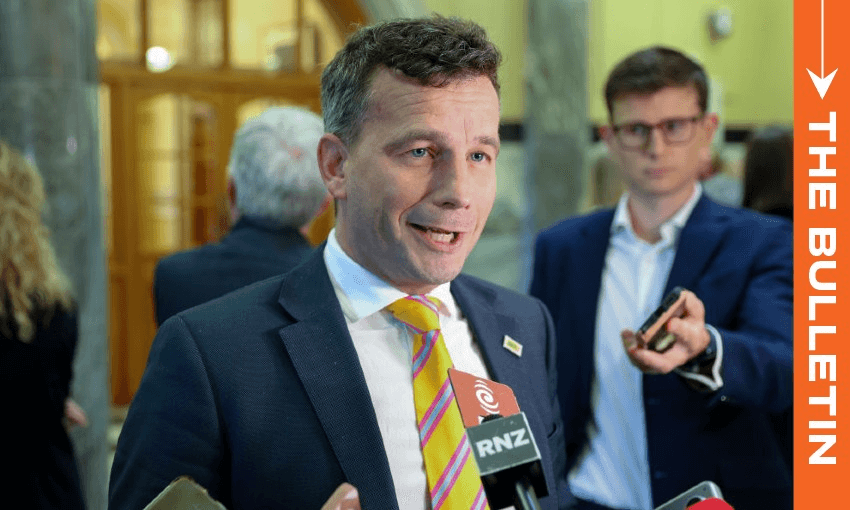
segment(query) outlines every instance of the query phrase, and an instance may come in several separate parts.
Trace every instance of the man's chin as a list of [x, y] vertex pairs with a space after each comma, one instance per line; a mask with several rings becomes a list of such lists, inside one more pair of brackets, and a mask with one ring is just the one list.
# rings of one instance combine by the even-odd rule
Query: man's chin
[[459, 275], [462, 269], [462, 265], [459, 267], [454, 266], [448, 267], [419, 267], [416, 272], [401, 285], [396, 286], [409, 294], [424, 294], [429, 292], [436, 287], [452, 281]]

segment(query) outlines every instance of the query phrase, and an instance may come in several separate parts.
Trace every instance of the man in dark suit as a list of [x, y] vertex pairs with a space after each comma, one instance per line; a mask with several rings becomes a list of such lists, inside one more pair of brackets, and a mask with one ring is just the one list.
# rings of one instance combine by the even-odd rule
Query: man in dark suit
[[[111, 508], [141, 508], [178, 475], [190, 475], [231, 510], [261, 508], [319, 508], [336, 491], [370, 509], [458, 508], [442, 497], [476, 497], [474, 508], [484, 508], [480, 481], [465, 475], [477, 473], [458, 422], [458, 445], [443, 451], [442, 477], [433, 476], [434, 457], [424, 455], [432, 422], [444, 433], [445, 417], [458, 417], [451, 390], [435, 421], [420, 419], [417, 372], [413, 372], [416, 342], [429, 337], [424, 372], [437, 352], [457, 369], [511, 385], [536, 437], [549, 496], [541, 499], [542, 508], [553, 509], [565, 506], [564, 445], [555, 388], [555, 342], [551, 320], [542, 302], [458, 273], [480, 235], [495, 198], [495, 162], [499, 149], [498, 51], [477, 24], [437, 17], [383, 23], [357, 31], [322, 73], [322, 99], [326, 131], [317, 148], [321, 174], [336, 203], [337, 223], [326, 244], [292, 272], [248, 287], [173, 317], [159, 329], [142, 382], [129, 411], [117, 448], [110, 484]], [[415, 331], [399, 319], [392, 307], [419, 299], [431, 303], [438, 330]], [[510, 337], [523, 348], [503, 348]]]
[[304, 260], [313, 249], [300, 231], [314, 216], [327, 195], [314, 155], [323, 130], [322, 119], [308, 110], [294, 107], [273, 107], [248, 120], [235, 134], [229, 164], [228, 195], [234, 227], [218, 242], [174, 254], [160, 260], [156, 268], [153, 287], [156, 319], [158, 325], [176, 313], [216, 298], [247, 285], [288, 271]]
[[[788, 410], [792, 402], [792, 245], [790, 224], [782, 220], [716, 204], [704, 196], [697, 179], [709, 159], [709, 144], [718, 122], [715, 114], [707, 113], [707, 79], [703, 68], [676, 50], [655, 47], [630, 55], [611, 72], [605, 91], [611, 125], [601, 130], [604, 139], [620, 166], [627, 189], [616, 208], [564, 221], [542, 232], [537, 241], [531, 294], [542, 299], [553, 315], [560, 344], [558, 351], [559, 392], [567, 442], [570, 490], [579, 500], [579, 508], [651, 509], [704, 480], [715, 481], [735, 509], [791, 508], [791, 476], [771, 424], [771, 415]], [[675, 286], [684, 286], [684, 314], [666, 323], [676, 342], [663, 353], [651, 351], [642, 337], [634, 333]]]

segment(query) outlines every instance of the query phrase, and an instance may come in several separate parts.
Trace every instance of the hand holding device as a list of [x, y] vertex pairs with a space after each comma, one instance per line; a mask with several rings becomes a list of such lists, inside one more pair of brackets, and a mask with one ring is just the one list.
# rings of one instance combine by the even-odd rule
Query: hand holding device
[[637, 336], [643, 343], [645, 347], [656, 352], [664, 352], [670, 348], [675, 341], [675, 336], [667, 330], [667, 323], [671, 318], [680, 317], [685, 313], [685, 298], [682, 293], [683, 288], [677, 286], [663, 299], [661, 304], [646, 320], [637, 332]]
[[658, 310], [650, 316], [637, 333], [625, 328], [620, 334], [631, 362], [642, 371], [649, 374], [666, 374], [687, 363], [706, 349], [711, 342], [711, 336], [705, 324], [705, 308], [701, 300], [691, 291], [679, 287], [666, 296]]

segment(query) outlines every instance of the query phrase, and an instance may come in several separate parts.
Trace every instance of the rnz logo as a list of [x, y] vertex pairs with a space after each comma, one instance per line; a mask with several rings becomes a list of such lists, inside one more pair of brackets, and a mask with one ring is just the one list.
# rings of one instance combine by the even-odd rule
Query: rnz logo
[[474, 386], [476, 390], [476, 397], [481, 407], [489, 414], [498, 414], [499, 408], [499, 404], [496, 400], [492, 390], [484, 381], [479, 379], [476, 382]]
[[500, 436], [495, 436], [490, 439], [483, 439], [475, 442], [476, 449], [478, 453], [478, 458], [483, 458], [489, 455], [493, 455], [500, 453], [504, 450], [511, 450], [518, 447], [530, 444], [526, 428], [520, 429], [508, 432]]

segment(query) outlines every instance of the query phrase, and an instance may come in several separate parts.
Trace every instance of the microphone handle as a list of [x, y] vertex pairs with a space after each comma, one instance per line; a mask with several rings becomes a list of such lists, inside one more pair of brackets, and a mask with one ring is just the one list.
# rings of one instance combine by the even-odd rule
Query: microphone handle
[[515, 490], [514, 507], [518, 510], [541, 510], [534, 488], [528, 480], [527, 477], [523, 477], [515, 482]]

